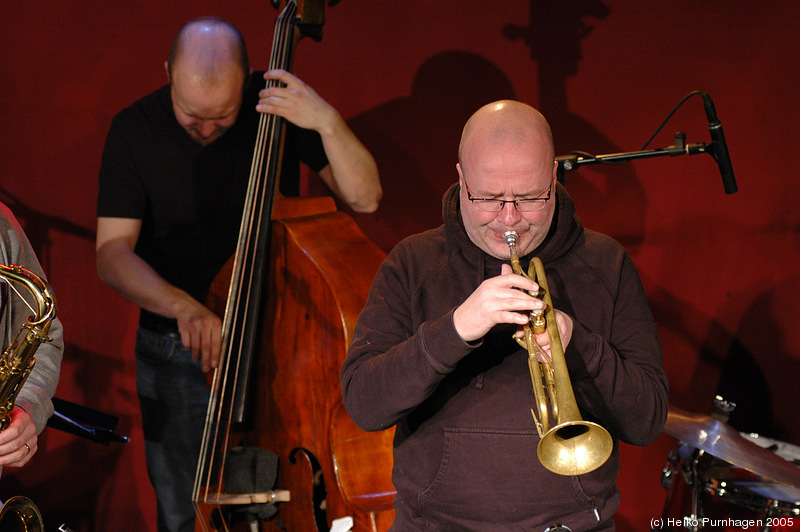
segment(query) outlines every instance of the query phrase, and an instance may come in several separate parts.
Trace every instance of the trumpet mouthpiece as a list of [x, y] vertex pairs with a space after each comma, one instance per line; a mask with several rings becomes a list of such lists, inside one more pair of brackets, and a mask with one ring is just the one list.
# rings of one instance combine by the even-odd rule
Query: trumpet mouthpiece
[[509, 245], [516, 244], [516, 242], [518, 238], [518, 234], [516, 231], [510, 230], [503, 233], [503, 237], [507, 243]]

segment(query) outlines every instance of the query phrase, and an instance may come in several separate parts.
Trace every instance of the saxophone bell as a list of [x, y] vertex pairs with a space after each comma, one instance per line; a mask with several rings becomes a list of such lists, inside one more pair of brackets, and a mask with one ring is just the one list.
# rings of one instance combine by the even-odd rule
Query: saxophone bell
[[[541, 440], [537, 447], [537, 456], [544, 467], [556, 474], [573, 476], [588, 473], [603, 465], [609, 458], [613, 448], [613, 441], [608, 431], [598, 424], [583, 420], [578, 409], [568, 372], [563, 348], [555, 319], [555, 315], [542, 261], [536, 256], [531, 260], [527, 273], [522, 270], [516, 248], [518, 232], [508, 231], [502, 235], [509, 247], [511, 265], [514, 272], [535, 281], [539, 286], [539, 290], [531, 295], [543, 300], [546, 304], [544, 311], [529, 311], [529, 320], [524, 326], [523, 338], [514, 338], [528, 353], [528, 364], [531, 376], [536, 405], [531, 411]], [[540, 362], [537, 353], [546, 361], [548, 358], [533, 336], [546, 331], [550, 342], [550, 353], [549, 362]]]
[[26, 497], [22, 496], [14, 496], [7, 500], [0, 509], [0, 530], [12, 532], [44, 532], [43, 520], [40, 511], [32, 501]]

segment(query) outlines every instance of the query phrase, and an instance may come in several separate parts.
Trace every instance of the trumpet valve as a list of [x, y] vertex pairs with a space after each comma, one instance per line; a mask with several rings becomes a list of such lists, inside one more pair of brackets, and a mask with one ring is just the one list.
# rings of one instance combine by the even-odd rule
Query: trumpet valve
[[534, 334], [540, 334], [546, 331], [546, 320], [544, 310], [535, 310], [531, 312], [530, 319]]

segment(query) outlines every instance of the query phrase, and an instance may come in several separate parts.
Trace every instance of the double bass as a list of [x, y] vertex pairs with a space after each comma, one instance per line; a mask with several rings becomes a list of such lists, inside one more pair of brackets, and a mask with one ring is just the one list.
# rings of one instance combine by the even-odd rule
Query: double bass
[[[327, 531], [337, 521], [343, 529], [379, 531], [388, 529], [394, 516], [392, 503], [395, 492], [391, 484], [392, 432], [366, 433], [357, 428], [342, 407], [339, 371], [373, 277], [385, 255], [364, 236], [350, 216], [336, 210], [332, 198], [284, 198], [278, 191], [284, 129], [283, 119], [274, 115], [261, 115], [236, 253], [216, 279], [208, 304], [213, 309], [223, 308], [222, 356], [210, 382], [211, 396], [194, 486], [197, 531], [230, 530], [247, 525], [252, 530]], [[324, 11], [322, 0], [288, 0], [277, 20], [269, 67], [291, 71], [294, 48], [304, 35], [320, 40]]]

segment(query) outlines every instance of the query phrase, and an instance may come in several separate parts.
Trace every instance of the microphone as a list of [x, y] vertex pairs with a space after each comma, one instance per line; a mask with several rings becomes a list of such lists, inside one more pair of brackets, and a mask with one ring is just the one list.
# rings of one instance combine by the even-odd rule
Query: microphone
[[722, 177], [724, 189], [727, 194], [734, 194], [738, 189], [732, 167], [729, 153], [727, 145], [720, 120], [717, 116], [714, 105], [710, 97], [707, 93], [701, 92], [708, 121], [708, 125], [712, 141], [708, 151], [717, 162]]

